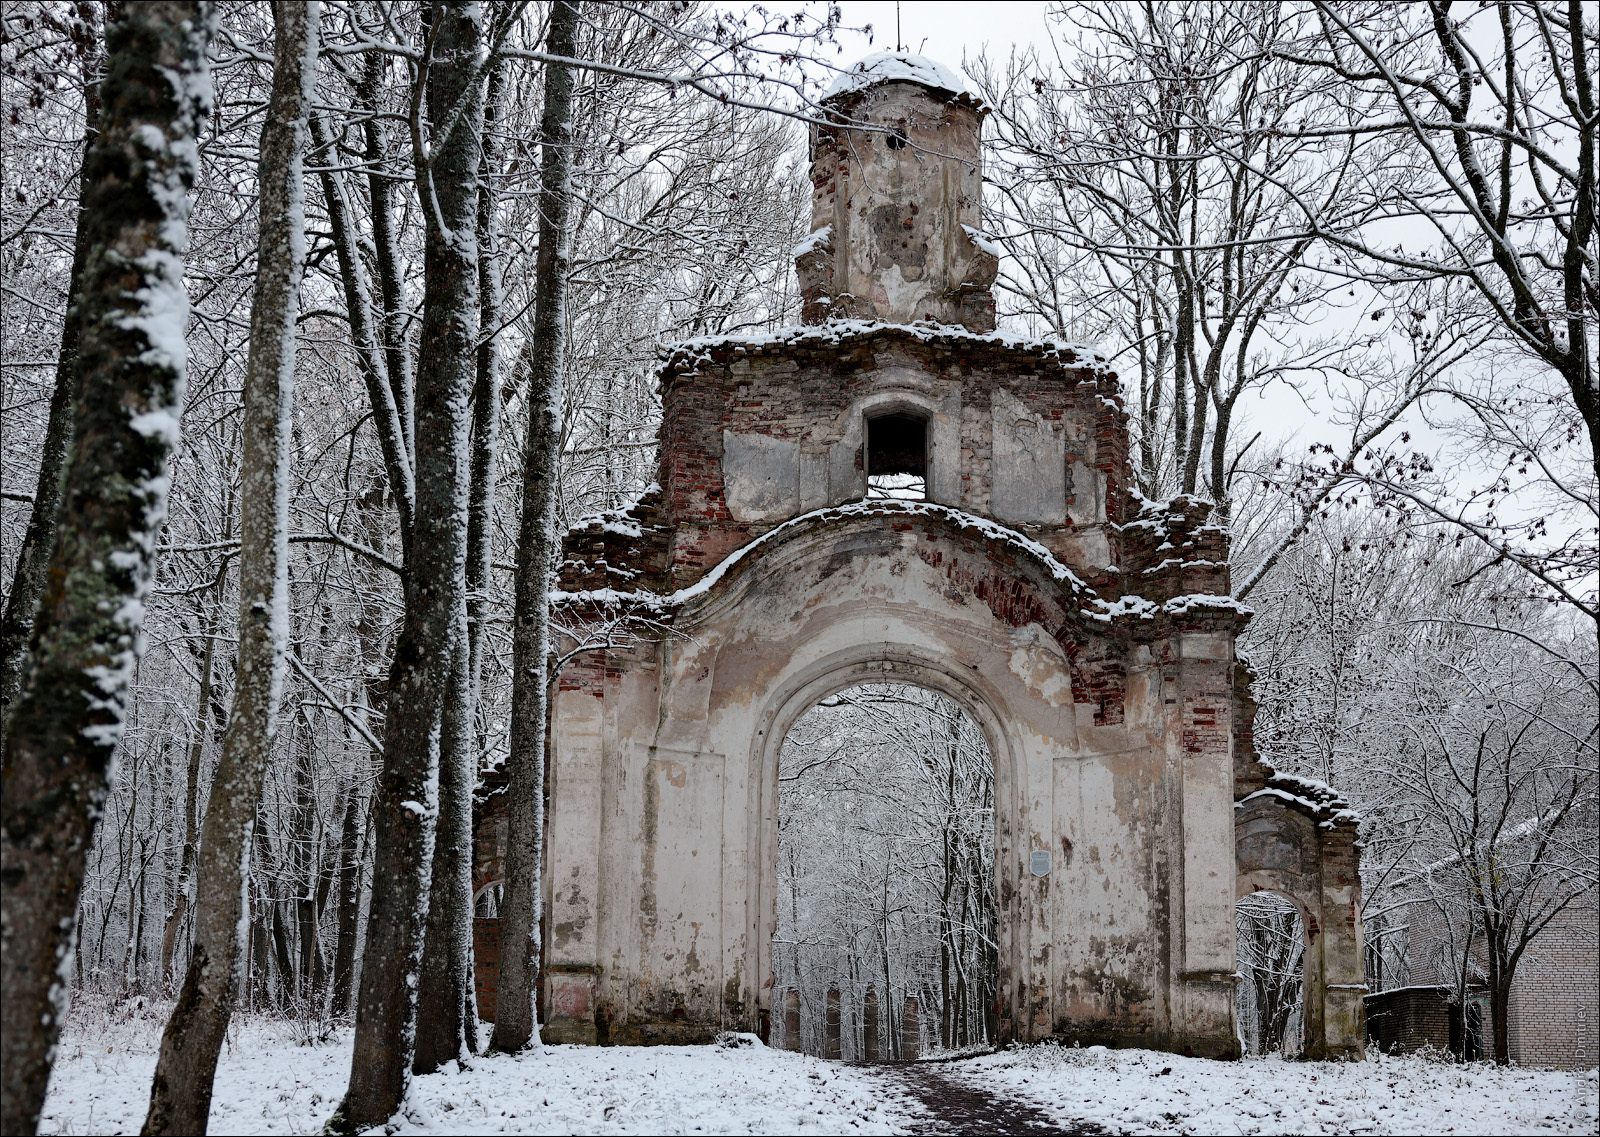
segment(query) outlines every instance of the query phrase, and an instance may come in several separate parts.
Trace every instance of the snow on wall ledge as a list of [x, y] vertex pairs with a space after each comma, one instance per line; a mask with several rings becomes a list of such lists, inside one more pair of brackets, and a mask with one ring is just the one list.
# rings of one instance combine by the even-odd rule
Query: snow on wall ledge
[[1116, 377], [1107, 355], [1095, 345], [1067, 341], [1051, 337], [1034, 338], [1003, 331], [975, 332], [958, 325], [923, 322], [900, 324], [872, 320], [844, 319], [813, 325], [792, 326], [768, 333], [746, 335], [703, 337], [662, 344], [663, 372], [685, 372], [711, 360], [714, 350], [757, 355], [795, 345], [819, 345], [840, 346], [875, 336], [902, 337], [919, 343], [949, 346], [968, 344], [998, 347], [1028, 353], [1059, 361], [1065, 367], [1090, 370], [1111, 378]]
[[647, 590], [596, 589], [551, 591], [551, 604], [558, 607], [628, 608], [660, 613], [678, 609], [710, 593], [743, 561], [765, 546], [774, 545], [810, 527], [836, 521], [877, 516], [927, 517], [943, 520], [963, 530], [972, 530], [987, 540], [1020, 552], [1035, 561], [1051, 579], [1083, 600], [1082, 616], [1108, 625], [1122, 618], [1146, 622], [1160, 615], [1185, 615], [1200, 609], [1248, 616], [1250, 609], [1227, 596], [1199, 594], [1178, 596], [1159, 603], [1139, 596], [1125, 595], [1114, 601], [1104, 599], [1045, 546], [1015, 530], [991, 520], [932, 502], [872, 499], [815, 510], [790, 519], [736, 549], [690, 586], [666, 594]]

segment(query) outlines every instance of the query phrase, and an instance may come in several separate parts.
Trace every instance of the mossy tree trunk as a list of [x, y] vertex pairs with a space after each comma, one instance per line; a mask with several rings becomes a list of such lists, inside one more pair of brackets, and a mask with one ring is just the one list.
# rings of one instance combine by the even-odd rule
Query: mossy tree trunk
[[112, 755], [120, 740], [132, 674], [141, 653], [144, 611], [167, 507], [170, 456], [177, 445], [186, 374], [188, 301], [183, 282], [190, 192], [198, 170], [196, 137], [211, 108], [206, 50], [217, 18], [214, 5], [193, 0], [156, 0], [127, 6], [109, 28], [99, 133], [85, 156], [80, 226], [85, 252], [77, 316], [79, 335], [71, 452], [42, 600], [32, 630], [29, 668], [6, 723], [0, 819], [0, 1131], [31, 1135], [37, 1128], [66, 997], [85, 862], [107, 794]]

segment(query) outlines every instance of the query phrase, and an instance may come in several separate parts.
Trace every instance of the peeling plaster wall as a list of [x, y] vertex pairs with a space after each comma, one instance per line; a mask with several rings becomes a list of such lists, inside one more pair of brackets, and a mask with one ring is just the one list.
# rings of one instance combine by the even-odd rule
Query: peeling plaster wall
[[[1102, 653], [1056, 585], [1023, 560], [997, 558], [983, 542], [925, 530], [887, 515], [806, 530], [769, 552], [681, 619], [686, 638], [569, 673], [556, 700], [549, 865], [549, 965], [564, 975], [594, 974], [595, 1023], [553, 1021], [552, 1039], [658, 1042], [704, 1040], [721, 1028], [760, 1030], [769, 1012], [770, 938], [775, 925], [776, 750], [789, 724], [824, 695], [855, 682], [889, 678], [937, 687], [967, 704], [989, 733], [996, 760], [996, 826], [1004, 1036], [1147, 1045], [1225, 1055], [1233, 1052], [1231, 985], [1219, 1002], [1212, 971], [1232, 972], [1232, 818], [1192, 833], [1185, 818], [1213, 797], [1231, 811], [1231, 755], [1225, 746], [1175, 746], [1192, 669], [1203, 668], [1202, 683], [1232, 675], [1231, 642], [1202, 636], [1202, 653], [1223, 642], [1230, 658], [1194, 660], [1194, 636], [1173, 635], [1157, 645], [1138, 684], [1138, 713], [1115, 723], [1073, 693], [1090, 691], [1092, 659]], [[1050, 850], [1053, 869], [1042, 879], [1027, 871], [1032, 851]], [[1175, 832], [1184, 854], [1163, 851]]]

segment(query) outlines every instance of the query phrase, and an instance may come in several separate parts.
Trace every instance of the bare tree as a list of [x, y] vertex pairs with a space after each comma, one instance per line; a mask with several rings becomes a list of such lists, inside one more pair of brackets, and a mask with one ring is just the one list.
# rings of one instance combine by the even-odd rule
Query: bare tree
[[[428, 10], [429, 24], [413, 107], [413, 155], [426, 232], [424, 306], [415, 391], [416, 515], [407, 567], [405, 624], [391, 665], [383, 767], [374, 806], [376, 838], [371, 906], [356, 1014], [355, 1054], [349, 1088], [330, 1126], [351, 1133], [386, 1121], [399, 1109], [409, 1086], [416, 1046], [417, 1004], [440, 802], [440, 739], [447, 693], [467, 631], [465, 585], [470, 424], [469, 409], [476, 360], [479, 308], [475, 222], [483, 113], [484, 28], [482, 7], [474, 2], [434, 2]], [[448, 855], [470, 858], [457, 831]], [[425, 133], [420, 110], [425, 96], [429, 122]], [[466, 995], [456, 996], [457, 1024]], [[452, 774], [452, 794], [460, 794], [460, 781]], [[458, 798], [443, 807], [461, 809]]]
[[288, 628], [287, 591], [290, 461], [298, 292], [305, 259], [303, 162], [318, 49], [318, 3], [275, 3], [274, 87], [261, 132], [259, 229], [249, 357], [245, 375], [242, 469], [238, 682], [203, 831], [198, 861], [198, 902], [189, 968], [162, 1041], [144, 1133], [205, 1133], [215, 1072], [237, 993], [245, 947], [243, 909], [263, 779], [277, 747]]
[[1469, 931], [1457, 967], [1479, 970], [1487, 986], [1493, 1029], [1493, 1058], [1502, 1065], [1510, 1061], [1510, 997], [1518, 965], [1543, 931], [1572, 908], [1594, 908], [1600, 873], [1594, 843], [1600, 816], [1600, 753], [1593, 710], [1600, 688], [1593, 680], [1594, 655], [1583, 664], [1528, 645], [1508, 645], [1492, 634], [1478, 647], [1462, 643], [1473, 632], [1444, 623], [1425, 630], [1416, 639], [1431, 657], [1406, 695], [1410, 722], [1391, 723], [1399, 742], [1391, 758], [1396, 778], [1408, 785], [1418, 806], [1418, 863], [1408, 883], [1423, 886], [1433, 904], [1459, 910]]
[[[502, 962], [492, 1047], [513, 1053], [538, 1042], [534, 1000], [539, 963], [540, 874], [548, 695], [547, 657], [550, 651], [549, 590], [554, 558], [559, 546], [555, 512], [567, 330], [567, 284], [572, 196], [574, 72], [569, 65], [547, 63], [540, 137], [542, 148], [538, 260], [533, 325], [524, 352], [529, 414], [523, 453], [523, 498], [518, 542], [512, 666], [511, 742], [507, 766], [509, 801]], [[550, 56], [573, 58], [580, 12], [576, 0], [557, 0], [551, 11], [546, 43]]]
[[182, 279], [197, 133], [211, 107], [206, 52], [216, 17], [211, 4], [174, 0], [130, 7], [108, 30], [107, 71], [102, 90], [101, 130], [86, 156], [81, 221], [88, 234], [78, 318], [81, 324], [72, 449], [47, 584], [30, 643], [31, 666], [5, 724], [3, 837], [0, 1001], [3, 1005], [4, 1072], [0, 1079], [0, 1128], [29, 1135], [36, 1130], [65, 1001], [64, 967], [71, 959], [79, 888], [107, 784], [107, 768], [121, 735], [132, 674], [143, 651], [144, 607], [167, 505], [170, 455], [179, 442], [187, 357], [183, 323], [189, 306]]
[[1299, 915], [1290, 901], [1272, 893], [1259, 893], [1239, 900], [1236, 911], [1238, 963], [1243, 979], [1238, 988], [1239, 1024], [1247, 1052], [1261, 1054], [1277, 1052], [1292, 1053], [1299, 1049], [1299, 1040], [1289, 1038], [1289, 1027], [1296, 1012], [1302, 1009], [1304, 927]]
[[1364, 258], [1379, 271], [1403, 277], [1453, 275], [1469, 282], [1504, 329], [1529, 355], [1560, 374], [1588, 430], [1593, 473], [1600, 479], [1600, 404], [1593, 327], [1600, 309], [1600, 259], [1595, 250], [1600, 124], [1593, 60], [1600, 33], [1580, 1], [1508, 0], [1470, 10], [1445, 0], [1409, 7], [1340, 5], [1315, 0], [1319, 25], [1298, 44], [1277, 45], [1273, 54], [1339, 78], [1350, 100], [1380, 99], [1385, 115], [1363, 125], [1364, 131], [1400, 134], [1420, 147], [1430, 176], [1424, 184], [1397, 186], [1383, 200], [1373, 219], [1421, 223], [1430, 238], [1388, 245], [1367, 234], [1326, 227], [1320, 210], [1307, 218], [1318, 232]]
[[[1315, 22], [1263, 49], [1314, 74], [1336, 77], [1338, 97], [1372, 110], [1358, 129], [1370, 138], [1393, 138], [1416, 154], [1406, 177], [1380, 183], [1359, 228], [1333, 222], [1313, 200], [1301, 200], [1305, 228], [1344, 251], [1347, 276], [1374, 284], [1452, 280], [1474, 295], [1483, 320], [1496, 331], [1502, 358], [1458, 377], [1449, 389], [1475, 436], [1463, 462], [1481, 466], [1479, 478], [1439, 477], [1425, 455], [1389, 454], [1351, 472], [1353, 478], [1421, 526], [1446, 523], [1479, 542], [1490, 563], [1511, 562], [1529, 575], [1533, 589], [1600, 620], [1593, 580], [1600, 556], [1592, 535], [1600, 517], [1600, 404], [1595, 347], [1600, 301], [1595, 225], [1600, 193], [1595, 57], [1600, 31], [1582, 4], [1508, 0], [1470, 9], [1442, 0], [1416, 5], [1343, 5], [1316, 1], [1305, 9]], [[1351, 133], [1317, 124], [1297, 124], [1291, 132], [1298, 139]]]
[[[1242, 396], [1267, 386], [1370, 371], [1372, 360], [1360, 359], [1368, 337], [1343, 310], [1342, 279], [1320, 271], [1321, 245], [1303, 223], [1303, 201], [1313, 200], [1332, 228], [1360, 221], [1369, 172], [1394, 156], [1354, 134], [1325, 133], [1285, 139], [1285, 126], [1301, 120], [1347, 128], [1362, 120], [1364, 105], [1341, 105], [1324, 78], [1248, 47], [1282, 37], [1296, 18], [1285, 5], [1177, 3], [1123, 6], [1087, 3], [1064, 5], [1056, 13], [1063, 33], [1081, 33], [1053, 68], [1029, 57], [1003, 69], [985, 62], [977, 65], [998, 133], [992, 215], [1011, 255], [1009, 307], [1058, 336], [1113, 339], [1134, 366], [1139, 487], [1147, 496], [1201, 492], [1226, 509], [1243, 454], [1255, 440], [1233, 438]], [[1401, 381], [1363, 431], [1386, 429], [1426, 385]]]

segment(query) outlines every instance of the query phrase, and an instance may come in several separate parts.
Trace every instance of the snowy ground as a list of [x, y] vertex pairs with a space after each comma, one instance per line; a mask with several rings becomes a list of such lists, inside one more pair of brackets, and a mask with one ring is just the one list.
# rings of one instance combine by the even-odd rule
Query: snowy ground
[[[389, 1132], [411, 1134], [896, 1134], [914, 1129], [921, 1112], [910, 1098], [888, 1091], [879, 1078], [861, 1070], [753, 1045], [745, 1047], [549, 1047], [540, 1055], [516, 1059], [500, 1056], [477, 1058], [469, 1071], [449, 1070], [415, 1080], [408, 1118]], [[299, 1045], [290, 1026], [250, 1022], [236, 1031], [219, 1065], [210, 1120], [212, 1134], [315, 1134], [332, 1113], [349, 1079], [350, 1031], [341, 1031], [327, 1044]], [[144, 1121], [162, 1023], [153, 1015], [69, 1029], [56, 1064], [40, 1134], [135, 1134]]]
[[1092, 1121], [1120, 1134], [1594, 1134], [1600, 1085], [1595, 1074], [1454, 1064], [1418, 1057], [1376, 1058], [1360, 1063], [1317, 1063], [1259, 1059], [1227, 1063], [1138, 1050], [1075, 1049], [1047, 1046], [1018, 1049], [948, 1065], [948, 1075], [998, 1095], [1025, 1099], [1060, 1121]]
[[[1063, 1122], [1094, 1121], [1114, 1133], [1529, 1133], [1595, 1133], [1596, 1075], [1452, 1065], [1412, 1058], [1343, 1065], [1268, 1061], [1218, 1063], [1149, 1052], [1037, 1047], [934, 1066], [939, 1075], [1007, 1099], [1027, 1100]], [[516, 1133], [521, 1134], [886, 1134], [930, 1131], [927, 1113], [896, 1085], [892, 1069], [866, 1070], [751, 1046], [733, 1049], [711, 1047], [605, 1048], [552, 1047], [536, 1057], [478, 1059], [469, 1071], [449, 1071], [417, 1079], [408, 1117], [390, 1132], [424, 1134]], [[210, 1127], [215, 1134], [314, 1134], [331, 1114], [349, 1075], [349, 1031], [308, 1046], [285, 1024], [250, 1022], [236, 1029], [219, 1069]], [[143, 1120], [165, 1006], [134, 1014], [76, 1016], [63, 1042], [40, 1132], [48, 1134], [136, 1133]]]

